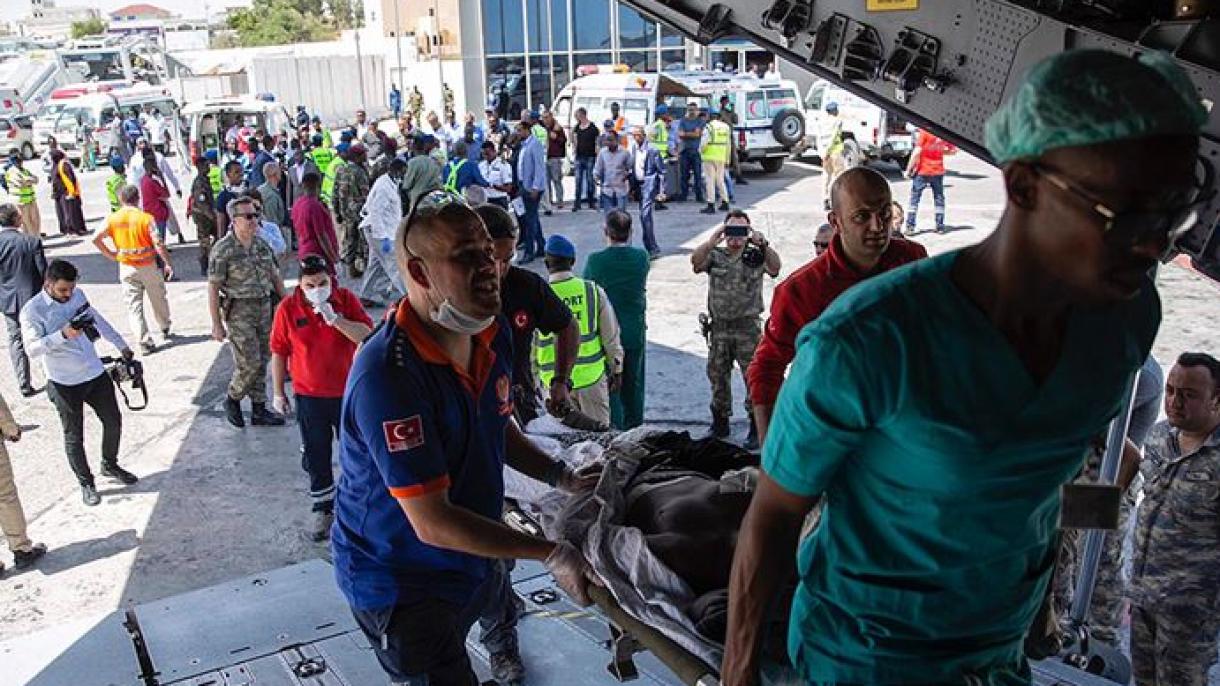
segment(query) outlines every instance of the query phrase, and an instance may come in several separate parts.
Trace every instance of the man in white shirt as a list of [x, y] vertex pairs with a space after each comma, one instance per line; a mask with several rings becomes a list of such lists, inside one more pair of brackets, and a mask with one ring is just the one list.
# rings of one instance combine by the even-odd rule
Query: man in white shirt
[[103, 427], [101, 474], [127, 485], [135, 484], [139, 479], [117, 465], [122, 421], [112, 382], [94, 348], [94, 339], [104, 338], [120, 351], [127, 361], [135, 356], [122, 337], [102, 315], [89, 304], [83, 292], [75, 287], [79, 271], [70, 262], [57, 259], [48, 264], [43, 290], [22, 307], [20, 317], [24, 344], [29, 357], [42, 360], [47, 381], [47, 391], [58, 412], [64, 429], [65, 449], [70, 466], [80, 484], [84, 504], [94, 506], [101, 502], [86, 457], [83, 438], [83, 408], [86, 403], [93, 409]]
[[373, 183], [361, 212], [359, 228], [364, 234], [369, 251], [363, 280], [358, 293], [361, 300], [386, 305], [402, 298], [404, 294], [393, 243], [398, 227], [404, 216], [400, 186], [407, 169], [407, 161], [396, 157], [390, 163], [386, 172]]
[[180, 183], [172, 168], [163, 155], [153, 150], [146, 139], [142, 137], [136, 140], [136, 149], [132, 156], [138, 161], [128, 165], [127, 178], [127, 183], [139, 188], [141, 180], [145, 173], [143, 161], [149, 154], [153, 156], [161, 173], [173, 188], [177, 197], [182, 198], [182, 193]]
[[509, 209], [509, 193], [512, 187], [513, 177], [511, 164], [498, 155], [495, 143], [489, 140], [484, 142], [481, 148], [482, 158], [478, 166], [481, 175], [490, 185], [484, 190], [488, 203], [497, 205], [505, 209]]

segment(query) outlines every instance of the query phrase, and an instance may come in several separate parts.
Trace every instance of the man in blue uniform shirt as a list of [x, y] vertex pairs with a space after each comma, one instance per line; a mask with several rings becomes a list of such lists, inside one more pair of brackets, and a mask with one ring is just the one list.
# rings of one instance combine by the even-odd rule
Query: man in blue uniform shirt
[[569, 492], [593, 486], [597, 474], [577, 474], [532, 446], [512, 418], [510, 329], [498, 318], [501, 302], [491, 239], [480, 217], [454, 195], [436, 190], [422, 197], [396, 238], [398, 261], [409, 292], [391, 319], [366, 340], [350, 373], [343, 406], [340, 432], [342, 477], [338, 485], [332, 547], [337, 581], [385, 671], [396, 684], [477, 684], [465, 647], [465, 635], [491, 596], [501, 587], [494, 558], [543, 559], [561, 587], [584, 605], [590, 570], [577, 549], [515, 532], [500, 523], [504, 464]]
[[[1148, 354], [1160, 321], [1159, 300], [1148, 273], [1172, 236], [1195, 225], [1205, 192], [1197, 159], [1199, 130], [1208, 117], [1185, 73], [1159, 52], [1133, 57], [1093, 50], [1066, 52], [1039, 64], [987, 125], [987, 148], [1002, 167], [1008, 203], [998, 228], [983, 243], [891, 271], [847, 292], [800, 334], [794, 366], [779, 395], [763, 454], [763, 474], [741, 528], [732, 571], [723, 684], [741, 686], [758, 682], [758, 634], [768, 603], [795, 563], [801, 578], [792, 604], [788, 651], [794, 667], [809, 684], [949, 684], [1028, 685], [1032, 677], [1021, 646], [1052, 576], [1061, 487], [1078, 472], [1090, 441], [1120, 409], [1121, 397]], [[886, 240], [888, 207], [863, 208], [874, 228], [864, 240]], [[802, 520], [818, 500], [824, 505], [821, 523], [795, 552]]]

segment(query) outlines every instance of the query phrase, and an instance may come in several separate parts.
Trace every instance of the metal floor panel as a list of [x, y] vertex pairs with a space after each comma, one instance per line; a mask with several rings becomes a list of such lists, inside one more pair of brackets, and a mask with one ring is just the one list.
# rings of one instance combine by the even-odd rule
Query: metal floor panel
[[1116, 682], [1075, 669], [1060, 662], [1046, 660], [1030, 664], [1034, 677], [1033, 682], [1035, 686], [1117, 686]]
[[139, 686], [139, 670], [133, 645], [123, 625], [124, 613], [116, 611], [99, 618], [74, 622], [11, 639], [0, 644], [0, 684], [29, 684], [33, 686], [62, 686], [79, 684], [93, 686]]
[[278, 653], [288, 646], [312, 643], [357, 629], [347, 604], [335, 585], [332, 567], [321, 559], [306, 562], [138, 606], [136, 610], [151, 657], [162, 681], [172, 683]]

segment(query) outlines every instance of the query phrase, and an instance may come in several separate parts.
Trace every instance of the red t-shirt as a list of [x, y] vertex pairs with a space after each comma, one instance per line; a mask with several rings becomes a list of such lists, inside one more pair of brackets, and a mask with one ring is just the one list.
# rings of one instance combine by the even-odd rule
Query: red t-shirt
[[335, 275], [335, 266], [339, 259], [339, 247], [333, 220], [327, 209], [317, 198], [310, 196], [302, 196], [296, 200], [291, 209], [291, 221], [298, 240], [298, 255], [302, 258], [312, 254], [325, 257], [330, 264], [331, 276]]
[[915, 168], [915, 175], [924, 176], [943, 176], [945, 172], [944, 159], [945, 154], [954, 152], [956, 148], [951, 144], [928, 132], [921, 129], [916, 132], [915, 145], [920, 150]]
[[161, 223], [168, 221], [170, 210], [167, 201], [169, 197], [169, 191], [165, 184], [151, 174], [145, 173], [140, 182], [140, 190], [142, 209], [153, 217], [156, 222]]
[[776, 287], [771, 306], [771, 313], [746, 375], [750, 396], [754, 404], [774, 406], [788, 366], [795, 356], [795, 340], [803, 327], [818, 317], [841, 294], [852, 286], [868, 278], [910, 262], [927, 257], [926, 249], [920, 244], [903, 239], [892, 239], [875, 269], [867, 274], [860, 273], [846, 260], [840, 238], [835, 235], [827, 252], [800, 268]]
[[[302, 289], [298, 287], [290, 296], [281, 301], [276, 310], [270, 340], [271, 351], [288, 359], [288, 366], [295, 394], [329, 399], [342, 397], [357, 345], [336, 328], [325, 323], [305, 297]], [[329, 301], [337, 314], [347, 319], [372, 326], [372, 322], [354, 293], [342, 287], [335, 287]]]

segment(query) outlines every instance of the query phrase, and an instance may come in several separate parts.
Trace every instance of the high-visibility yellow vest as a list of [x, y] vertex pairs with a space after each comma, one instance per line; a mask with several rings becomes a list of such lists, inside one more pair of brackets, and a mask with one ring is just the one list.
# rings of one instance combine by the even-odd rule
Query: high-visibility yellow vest
[[[35, 179], [34, 175], [27, 170], [12, 165], [6, 173], [6, 182], [9, 188], [10, 192], [17, 195], [19, 205], [26, 205], [34, 203], [36, 199], [34, 184], [32, 183]], [[27, 183], [30, 185], [22, 185]]]
[[[604, 349], [601, 342], [599, 325], [600, 305], [597, 286], [592, 282], [575, 277], [550, 284], [552, 289], [569, 308], [579, 325], [580, 339], [577, 359], [572, 371], [572, 389], [586, 388], [596, 383], [605, 375], [607, 367]], [[552, 335], [540, 333], [536, 348], [536, 357], [543, 386], [549, 388], [555, 375], [556, 363], [556, 338]]]
[[318, 168], [319, 172], [324, 173], [328, 168], [330, 164], [336, 156], [335, 151], [329, 147], [321, 147], [312, 149], [308, 154]]
[[119, 197], [119, 192], [126, 183], [126, 178], [122, 175], [116, 173], [107, 179], [106, 186], [108, 200], [110, 204], [111, 212], [117, 212], [121, 205]]
[[833, 156], [841, 154], [844, 150], [843, 133], [843, 122], [836, 117], [832, 125], [832, 131], [829, 144], [826, 151], [827, 156]]
[[345, 163], [343, 159], [339, 157], [335, 157], [325, 170], [321, 186], [321, 199], [329, 206], [332, 200], [336, 176], [338, 171]]
[[718, 120], [712, 120], [707, 125], [709, 137], [709, 141], [702, 153], [702, 160], [714, 162], [726, 163], [730, 160], [732, 131], [728, 124]]
[[223, 189], [223, 184], [222, 171], [218, 165], [210, 165], [208, 172], [208, 177], [209, 183], [213, 191], [214, 195], [218, 195]]
[[460, 159], [450, 166], [448, 175], [444, 185], [444, 189], [449, 192], [455, 194], [459, 193], [458, 182], [459, 170], [467, 163], [468, 159]]
[[663, 119], [657, 118], [650, 126], [648, 133], [648, 139], [663, 160], [667, 159], [669, 152], [669, 126]]
[[532, 135], [545, 147], [548, 143], [549, 133], [546, 128], [539, 124], [532, 125], [531, 131]]

